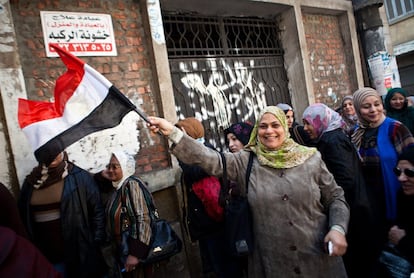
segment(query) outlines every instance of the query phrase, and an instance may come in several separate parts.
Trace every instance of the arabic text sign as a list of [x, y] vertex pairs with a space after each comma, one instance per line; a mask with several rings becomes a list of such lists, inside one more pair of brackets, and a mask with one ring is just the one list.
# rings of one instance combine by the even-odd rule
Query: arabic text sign
[[107, 14], [81, 13], [53, 11], [40, 11], [44, 39], [46, 52], [47, 57], [57, 57], [58, 55], [54, 50], [49, 47], [49, 43], [56, 43], [61, 47], [69, 51], [76, 56], [116, 56], [117, 54], [115, 39], [113, 29], [111, 16]]

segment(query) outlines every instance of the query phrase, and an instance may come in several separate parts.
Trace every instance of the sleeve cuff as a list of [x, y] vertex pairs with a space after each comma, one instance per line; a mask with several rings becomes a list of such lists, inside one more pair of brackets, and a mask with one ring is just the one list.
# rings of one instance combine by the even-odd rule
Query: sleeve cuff
[[169, 136], [168, 135], [168, 139], [173, 143], [176, 144], [178, 144], [182, 138], [184, 134], [183, 131], [178, 128], [174, 126], [173, 130]]
[[139, 240], [130, 238], [128, 240], [129, 254], [134, 256], [138, 258], [139, 259], [145, 259], [148, 254], [150, 247], [144, 243]]
[[343, 227], [339, 225], [334, 225], [332, 226], [331, 226], [330, 230], [334, 230], [344, 235], [345, 237], [346, 233]]

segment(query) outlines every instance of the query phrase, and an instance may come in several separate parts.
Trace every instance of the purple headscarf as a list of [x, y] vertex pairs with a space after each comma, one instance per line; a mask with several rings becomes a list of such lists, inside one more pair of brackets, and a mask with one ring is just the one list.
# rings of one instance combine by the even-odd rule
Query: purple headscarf
[[324, 104], [320, 103], [316, 103], [311, 105], [306, 108], [303, 114], [303, 119], [307, 121], [311, 125], [312, 125], [315, 131], [316, 131], [317, 139], [318, 141], [322, 135], [326, 132], [334, 130], [340, 128], [342, 128], [346, 125], [341, 116], [341, 115]]

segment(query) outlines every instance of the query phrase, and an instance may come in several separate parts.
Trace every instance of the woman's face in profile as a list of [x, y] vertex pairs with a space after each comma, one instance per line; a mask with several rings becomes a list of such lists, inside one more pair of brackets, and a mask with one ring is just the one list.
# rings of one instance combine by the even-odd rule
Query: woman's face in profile
[[258, 127], [258, 138], [261, 143], [269, 150], [276, 150], [282, 145], [286, 138], [286, 133], [284, 128], [277, 118], [273, 114], [269, 113], [265, 113], [260, 120]]
[[317, 131], [316, 130], [312, 124], [310, 123], [305, 119], [303, 119], [304, 130], [309, 136], [311, 140], [317, 139], [318, 137]]
[[287, 121], [289, 129], [290, 128], [292, 128], [294, 121], [294, 112], [291, 110], [289, 110], [286, 114]]

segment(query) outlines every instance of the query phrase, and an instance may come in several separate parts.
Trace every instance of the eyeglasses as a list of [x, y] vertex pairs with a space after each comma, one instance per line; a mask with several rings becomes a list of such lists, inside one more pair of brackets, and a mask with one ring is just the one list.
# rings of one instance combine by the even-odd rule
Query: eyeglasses
[[110, 170], [115, 170], [121, 167], [120, 164], [109, 164], [105, 166], [107, 167], [106, 168]]
[[402, 174], [403, 171], [404, 173], [407, 177], [414, 177], [414, 169], [408, 169], [410, 168], [402, 169], [401, 169], [397, 167], [396, 166], [393, 170], [395, 175], [398, 177]]

